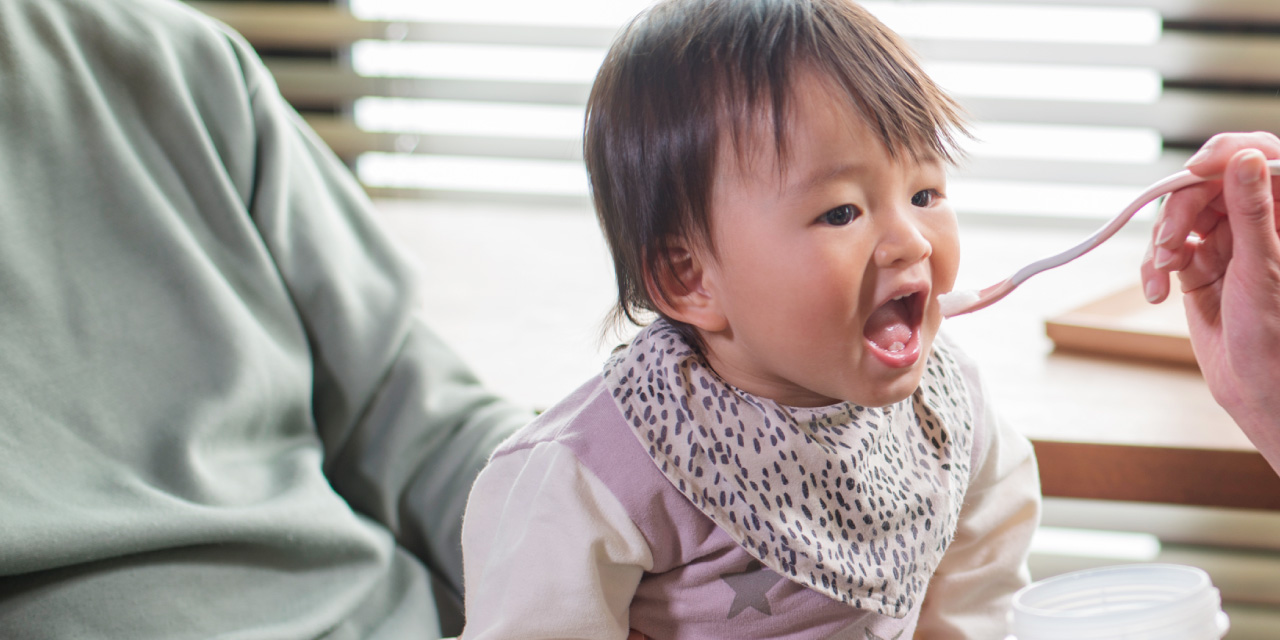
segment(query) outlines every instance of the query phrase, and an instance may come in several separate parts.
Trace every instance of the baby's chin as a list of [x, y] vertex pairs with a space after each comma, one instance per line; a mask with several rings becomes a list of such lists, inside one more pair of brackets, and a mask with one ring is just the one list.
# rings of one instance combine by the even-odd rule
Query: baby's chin
[[899, 403], [911, 397], [919, 387], [922, 374], [912, 374], [909, 379], [905, 378], [897, 380], [889, 387], [867, 397], [865, 401], [851, 400], [854, 404], [870, 407], [885, 407]]

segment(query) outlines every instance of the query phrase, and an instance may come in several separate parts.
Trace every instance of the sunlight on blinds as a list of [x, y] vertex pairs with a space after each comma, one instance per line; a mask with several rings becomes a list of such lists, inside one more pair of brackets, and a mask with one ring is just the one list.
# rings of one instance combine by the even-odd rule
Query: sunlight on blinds
[[1079, 101], [1131, 103], [1153, 103], [1161, 96], [1162, 78], [1154, 69], [1134, 67], [1109, 67], [1105, 68], [1061, 65], [1004, 64], [933, 61], [925, 63], [925, 69], [936, 82], [957, 97], [972, 96], [1040, 100]]
[[586, 195], [586, 179], [585, 170], [580, 162], [518, 159], [487, 159], [459, 156], [366, 153], [359, 159], [358, 169], [360, 173], [378, 177], [382, 184], [395, 187], [452, 191], [485, 191], [497, 194], [557, 196], [564, 197]]
[[506, 136], [520, 138], [547, 138], [567, 140], [576, 140], [580, 138], [583, 126], [583, 111], [580, 107], [559, 105], [436, 100], [413, 100], [390, 98], [365, 98], [355, 105], [355, 119], [367, 129], [377, 131], [473, 135], [478, 136]]
[[[938, 37], [965, 39], [1046, 42], [1149, 44], [1158, 39], [1161, 27], [1160, 15], [1151, 9], [1124, 7], [1057, 6], [1050, 4], [993, 5], [977, 3], [868, 1], [861, 3], [894, 30], [907, 37]], [[412, 0], [349, 0], [352, 13], [364, 19], [413, 20], [441, 22], [619, 27], [652, 2], [644, 0], [560, 0], [537, 3], [524, 0], [488, 0], [481, 2], [455, 2]]]
[[1036, 530], [1031, 543], [1033, 553], [1096, 558], [1104, 558], [1115, 561], [1138, 562], [1152, 562], [1157, 560], [1161, 551], [1161, 542], [1157, 536], [1145, 533], [1080, 529], [1070, 529], [1058, 527], [1042, 526]]
[[364, 19], [415, 20], [441, 22], [590, 26], [618, 27], [652, 3], [647, 0], [553, 0], [541, 2], [530, 2], [526, 0], [485, 0], [462, 2], [451, 0], [348, 0], [352, 13]]
[[[1159, 13], [1142, 8], [1018, 4], [871, 1], [863, 4], [920, 48], [928, 72], [965, 105], [998, 106], [996, 118], [977, 116], [973, 129], [976, 140], [965, 145], [972, 162], [956, 172], [950, 190], [959, 212], [1076, 218], [1107, 217], [1147, 180], [1135, 177], [1133, 185], [1083, 181], [1002, 174], [1009, 161], [1025, 160], [1033, 164], [1016, 167], [1018, 174], [1034, 173], [1034, 162], [1061, 168], [1064, 163], [1145, 166], [1160, 161], [1164, 145], [1158, 128], [1040, 118], [1041, 105], [1054, 105], [1060, 114], [1075, 102], [1103, 109], [1153, 105], [1162, 98], [1163, 80], [1156, 68], [1116, 64], [1033, 64], [1016, 58], [954, 59], [946, 54], [948, 46], [971, 46], [1147, 47], [1160, 40], [1162, 25]], [[366, 131], [449, 137], [464, 147], [467, 139], [484, 142], [530, 140], [554, 141], [555, 157], [484, 157], [484, 153], [462, 156], [424, 151], [417, 137], [402, 134], [396, 153], [365, 154], [357, 160], [356, 170], [365, 183], [375, 187], [461, 193], [526, 194], [586, 198], [587, 187], [578, 149], [584, 112], [581, 102], [555, 104], [508, 101], [366, 97], [355, 101], [355, 124]], [[583, 96], [606, 52], [603, 46], [530, 45], [499, 42], [401, 42], [381, 40], [356, 42], [352, 50], [352, 67], [363, 76], [577, 87]], [[490, 25], [493, 34], [535, 31], [540, 28], [584, 27], [610, 34], [649, 3], [632, 0], [567, 0], [539, 3], [511, 0], [465, 3], [412, 0], [351, 0], [351, 12], [364, 19], [411, 20], [464, 26]]]
[[986, 158], [1014, 158], [1084, 162], [1099, 162], [1137, 164], [1155, 162], [1162, 153], [1162, 139], [1158, 131], [1148, 128], [1102, 127], [984, 122], [975, 125], [972, 132], [977, 142], [966, 144], [966, 151], [971, 157]]
[[976, 179], [955, 179], [948, 182], [948, 200], [954, 204], [958, 213], [976, 211], [990, 215], [1025, 216], [1037, 218], [1086, 218], [1114, 216], [1133, 200], [1135, 193], [1141, 190], [1132, 187], [1043, 181]]
[[1051, 42], [1093, 44], [1150, 44], [1159, 39], [1162, 23], [1160, 15], [1151, 9], [1121, 7], [1057, 6], [1046, 4], [995, 5], [943, 2], [879, 2], [861, 3], [888, 26], [905, 37], [918, 37], [1019, 42]]
[[353, 68], [362, 75], [379, 76], [457, 78], [542, 82], [572, 82], [589, 84], [593, 80], [606, 51], [593, 49], [499, 45], [420, 42], [360, 41], [352, 47]]

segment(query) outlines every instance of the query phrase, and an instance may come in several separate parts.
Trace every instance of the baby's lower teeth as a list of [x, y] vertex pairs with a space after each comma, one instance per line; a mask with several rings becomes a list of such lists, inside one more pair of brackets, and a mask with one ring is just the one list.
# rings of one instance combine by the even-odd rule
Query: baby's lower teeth
[[897, 352], [901, 351], [905, 348], [905, 344], [899, 341], [894, 341], [889, 347], [889, 351], [893, 352]]

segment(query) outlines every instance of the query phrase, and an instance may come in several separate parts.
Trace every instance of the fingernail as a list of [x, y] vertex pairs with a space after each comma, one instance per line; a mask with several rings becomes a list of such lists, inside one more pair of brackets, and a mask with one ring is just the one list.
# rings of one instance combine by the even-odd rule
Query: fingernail
[[1145, 286], [1145, 296], [1149, 303], [1156, 303], [1158, 299], [1158, 287], [1156, 282], [1152, 281], [1147, 283]]
[[1156, 235], [1157, 237], [1156, 244], [1163, 244], [1170, 240], [1172, 235], [1172, 229], [1167, 221], [1161, 221], [1158, 226]]
[[1263, 171], [1258, 168], [1252, 158], [1261, 158], [1265, 164], [1265, 157], [1260, 153], [1252, 150], [1242, 155], [1237, 166], [1237, 177], [1242, 184], [1252, 184], [1261, 180]]
[[1184, 167], [1188, 168], [1201, 162], [1207, 159], [1216, 141], [1215, 139], [1211, 139], [1185, 162]]
[[1154, 257], [1154, 266], [1157, 268], [1162, 268], [1173, 262], [1175, 256], [1174, 253], [1162, 247], [1158, 247], [1155, 252]]

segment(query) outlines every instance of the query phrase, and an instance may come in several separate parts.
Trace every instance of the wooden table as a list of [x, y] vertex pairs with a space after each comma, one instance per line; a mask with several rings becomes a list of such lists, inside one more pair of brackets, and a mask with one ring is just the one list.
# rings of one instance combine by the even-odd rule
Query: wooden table
[[[1137, 282], [1137, 266], [1146, 245], [1141, 236], [1123, 236], [1076, 262], [1031, 279], [1007, 299], [983, 311], [945, 321], [946, 328], [980, 363], [1000, 412], [1034, 441], [1045, 496], [1280, 510], [1280, 478], [1213, 399], [1196, 367], [1056, 350], [1044, 332], [1044, 319]], [[1046, 232], [984, 230], [965, 234], [965, 252], [1001, 256], [1000, 266], [987, 259], [967, 273], [968, 261], [962, 265], [961, 286], [975, 288], [998, 281], [1026, 262], [1064, 248]]]

